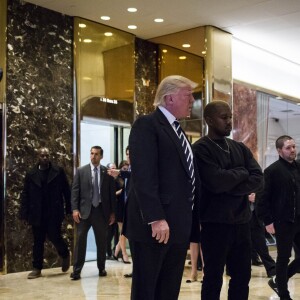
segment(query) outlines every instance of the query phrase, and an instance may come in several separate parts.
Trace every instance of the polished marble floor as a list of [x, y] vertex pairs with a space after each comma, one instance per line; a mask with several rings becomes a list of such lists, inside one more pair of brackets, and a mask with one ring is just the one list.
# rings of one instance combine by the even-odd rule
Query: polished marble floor
[[[87, 262], [82, 272], [82, 279], [78, 281], [70, 281], [70, 271], [62, 274], [59, 268], [50, 269], [42, 271], [42, 277], [35, 279], [28, 280], [27, 277], [28, 272], [24, 272], [5, 275], [0, 275], [0, 299], [3, 300], [24, 300], [34, 300], [38, 299], [47, 300], [55, 300], [59, 299], [68, 300], [80, 300], [78, 299], [95, 300], [103, 299], [112, 300], [116, 299], [121, 300], [130, 299], [130, 293], [131, 279], [124, 278], [123, 274], [131, 272], [131, 265], [126, 265], [121, 262], [107, 260], [106, 268], [109, 276], [99, 278], [95, 262]], [[252, 278], [250, 284], [250, 291], [249, 300], [272, 300], [279, 299], [273, 291], [267, 285], [268, 278], [263, 267], [252, 267]], [[199, 272], [199, 281], [191, 283], [186, 283], [190, 272], [190, 266], [186, 264], [180, 292], [179, 300], [200, 300], [201, 278], [201, 272]], [[293, 300], [300, 300], [300, 274], [296, 274], [289, 282], [289, 287], [291, 294]], [[221, 300], [227, 299], [226, 294], [226, 290], [228, 286], [229, 277], [224, 276]]]

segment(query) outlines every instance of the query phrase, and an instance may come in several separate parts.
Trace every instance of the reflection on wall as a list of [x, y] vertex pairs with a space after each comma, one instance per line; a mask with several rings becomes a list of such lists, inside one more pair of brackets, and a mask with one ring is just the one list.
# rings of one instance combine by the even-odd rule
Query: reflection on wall
[[[49, 147], [54, 161], [64, 167], [71, 182], [72, 174], [72, 116], [73, 112], [72, 85], [72, 18], [17, 0], [8, 0], [8, 22], [7, 33], [8, 37], [7, 72], [7, 165], [6, 222], [6, 245], [7, 273], [32, 269], [32, 239], [31, 228], [18, 220], [21, 193], [25, 173], [36, 161], [36, 150], [41, 146]], [[58, 266], [60, 262], [52, 245], [47, 243], [45, 254], [44, 268]], [[70, 246], [72, 242], [72, 224], [65, 224], [63, 234], [67, 239]]]
[[238, 84], [234, 83], [233, 86], [233, 132], [232, 130], [234, 140], [242, 142], [249, 147], [253, 154], [257, 160], [257, 126], [256, 128], [257, 120], [256, 92], [256, 91], [248, 87]]
[[75, 64], [77, 83], [77, 94], [78, 110], [80, 119], [87, 117], [129, 122], [133, 121], [134, 76], [134, 35], [100, 24], [79, 18], [75, 18], [74, 26], [75, 48]]
[[135, 43], [135, 116], [147, 114], [153, 111], [154, 109], [153, 103], [155, 95], [158, 82], [157, 60], [158, 52], [158, 47], [156, 44], [136, 38]]
[[206, 103], [210, 102], [214, 100], [222, 100], [228, 102], [230, 105], [232, 102], [232, 63], [231, 59], [232, 55], [231, 50], [232, 49], [231, 44], [232, 38], [231, 34], [230, 34], [212, 26], [206, 26], [206, 40], [205, 48], [206, 53], [205, 60], [206, 65], [205, 68], [205, 84], [206, 98], [205, 96]]

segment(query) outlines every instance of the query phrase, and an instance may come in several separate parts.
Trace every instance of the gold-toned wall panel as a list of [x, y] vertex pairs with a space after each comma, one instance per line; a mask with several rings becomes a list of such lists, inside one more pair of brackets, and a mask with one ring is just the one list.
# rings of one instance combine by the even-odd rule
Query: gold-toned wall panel
[[85, 117], [90, 117], [109, 120], [129, 122], [133, 122], [134, 78], [134, 35], [97, 23], [76, 17], [74, 20], [74, 35], [75, 55], [74, 60], [75, 64], [78, 113], [78, 120], [82, 120]]
[[206, 103], [210, 102], [214, 100], [223, 100], [231, 104], [232, 102], [232, 70], [231, 47], [232, 35], [217, 28], [210, 26], [206, 26], [206, 42], [205, 69], [205, 86], [206, 91], [205, 96]]

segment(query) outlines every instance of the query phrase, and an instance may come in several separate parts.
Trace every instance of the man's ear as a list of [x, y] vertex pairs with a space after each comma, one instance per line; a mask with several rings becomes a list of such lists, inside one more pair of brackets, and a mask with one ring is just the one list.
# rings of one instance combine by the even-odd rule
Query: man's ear
[[165, 103], [167, 104], [171, 104], [173, 102], [172, 95], [166, 95], [165, 98]]
[[212, 118], [207, 116], [205, 119], [206, 124], [209, 125], [211, 124], [212, 120]]

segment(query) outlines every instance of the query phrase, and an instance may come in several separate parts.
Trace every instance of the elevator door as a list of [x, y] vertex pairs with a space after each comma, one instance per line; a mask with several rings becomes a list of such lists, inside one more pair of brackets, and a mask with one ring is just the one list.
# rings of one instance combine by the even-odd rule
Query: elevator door
[[[85, 119], [81, 121], [80, 136], [80, 166], [90, 163], [90, 150], [92, 146], [100, 145], [103, 150], [103, 158], [101, 161], [101, 165], [105, 166], [109, 163], [114, 162], [117, 166], [120, 161], [126, 158], [125, 154], [125, 150], [128, 144], [128, 139], [130, 131], [130, 124], [126, 123], [113, 123], [97, 119]], [[96, 247], [94, 233], [91, 227], [88, 235], [87, 244], [86, 261], [96, 260]]]

